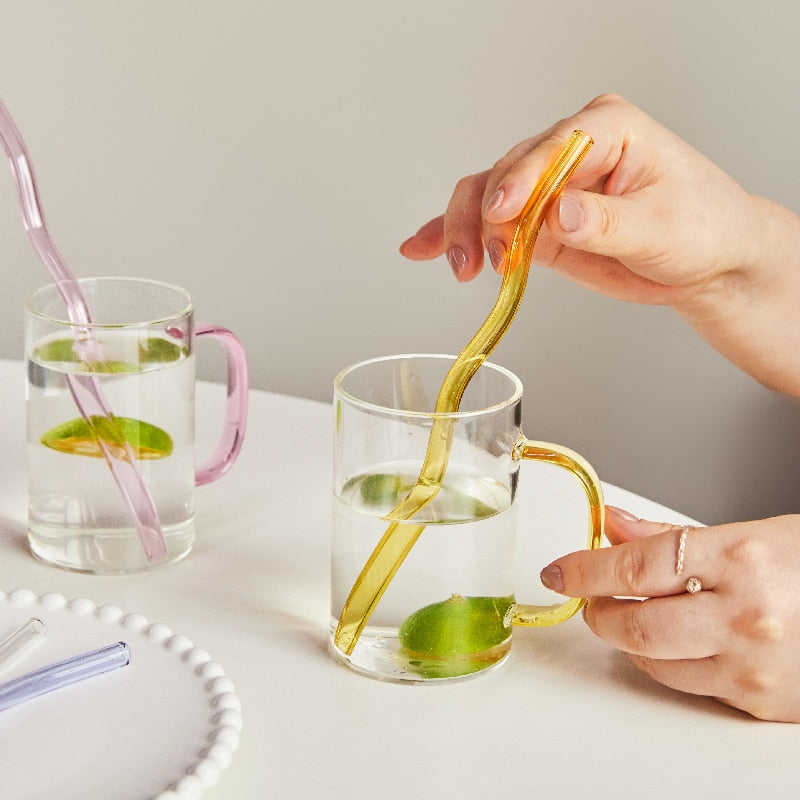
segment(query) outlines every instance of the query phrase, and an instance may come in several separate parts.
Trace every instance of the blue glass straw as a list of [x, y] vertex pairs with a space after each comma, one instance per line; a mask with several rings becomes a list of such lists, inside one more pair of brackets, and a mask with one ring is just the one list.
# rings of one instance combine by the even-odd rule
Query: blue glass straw
[[58, 689], [130, 664], [131, 656], [128, 645], [122, 641], [114, 644], [43, 667], [6, 683], [0, 685], [0, 711]]

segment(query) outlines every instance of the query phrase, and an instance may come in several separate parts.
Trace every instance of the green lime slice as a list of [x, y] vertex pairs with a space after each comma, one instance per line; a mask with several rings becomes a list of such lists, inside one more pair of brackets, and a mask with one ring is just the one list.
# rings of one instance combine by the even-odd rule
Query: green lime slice
[[[105, 360], [81, 365], [82, 370], [98, 373], [127, 373], [139, 371], [139, 364], [158, 363], [165, 363], [179, 360], [184, 351], [179, 345], [159, 337], [147, 337], [137, 342], [138, 358], [138, 364], [119, 360]], [[74, 351], [74, 340], [69, 338], [52, 340], [35, 349], [34, 357], [39, 363], [55, 362], [80, 364], [81, 360]]]
[[468, 657], [490, 649], [506, 641], [510, 634], [511, 623], [509, 612], [514, 602], [512, 597], [466, 597], [456, 594], [444, 601], [429, 605], [415, 612], [403, 621], [398, 633], [400, 644], [407, 653], [415, 656], [440, 659]]
[[179, 360], [184, 352], [184, 348], [166, 339], [158, 337], [149, 337], [139, 341], [139, 357], [140, 363], [159, 363], [170, 362]]
[[400, 476], [391, 474], [378, 473], [366, 476], [360, 483], [360, 491], [363, 501], [369, 505], [375, 505], [396, 504], [400, 497], [401, 491], [404, 495], [411, 489], [411, 485], [404, 481]]
[[453, 521], [482, 519], [496, 514], [498, 509], [489, 505], [478, 498], [472, 495], [445, 485], [441, 489], [441, 499], [448, 511], [449, 519]]
[[85, 418], [78, 418], [57, 426], [46, 432], [40, 439], [42, 444], [57, 451], [69, 454], [100, 458], [105, 457], [98, 443], [100, 439], [120, 457], [124, 454], [123, 443], [129, 444], [136, 459], [149, 460], [164, 458], [171, 454], [173, 447], [173, 440], [166, 431], [154, 425], [132, 418], [91, 416], [91, 426]]
[[[406, 476], [384, 473], [375, 473], [367, 476], [360, 480], [360, 494], [365, 504], [377, 506], [386, 505], [394, 506], [412, 490], [414, 483]], [[449, 522], [481, 519], [496, 514], [498, 510], [474, 496], [445, 484], [441, 488], [437, 501], [446, 512], [445, 520]]]

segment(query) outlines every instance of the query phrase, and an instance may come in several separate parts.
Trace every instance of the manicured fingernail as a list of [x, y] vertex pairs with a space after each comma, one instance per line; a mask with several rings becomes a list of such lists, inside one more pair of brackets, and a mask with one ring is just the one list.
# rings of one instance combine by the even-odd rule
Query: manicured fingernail
[[583, 207], [577, 202], [568, 196], [560, 198], [558, 219], [562, 230], [568, 233], [576, 232], [583, 226], [585, 217]]
[[503, 202], [505, 194], [504, 189], [500, 186], [488, 200], [484, 211], [484, 215], [487, 215], [501, 206]]
[[457, 245], [452, 247], [448, 250], [447, 257], [453, 272], [458, 279], [466, 265], [466, 255], [463, 249]]
[[606, 505], [605, 508], [606, 514], [612, 516], [616, 517], [624, 521], [639, 521], [639, 518], [626, 510], [614, 506]]
[[540, 574], [540, 580], [545, 587], [557, 592], [562, 592], [564, 588], [563, 576], [560, 567], [551, 564], [543, 569]]
[[488, 254], [493, 267], [497, 272], [501, 272], [504, 264], [506, 251], [505, 245], [500, 240], [492, 239], [487, 246]]

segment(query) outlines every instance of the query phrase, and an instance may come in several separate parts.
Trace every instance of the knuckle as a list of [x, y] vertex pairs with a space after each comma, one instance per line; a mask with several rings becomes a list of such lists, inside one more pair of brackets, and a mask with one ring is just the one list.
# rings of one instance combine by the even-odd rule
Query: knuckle
[[749, 570], [761, 568], [767, 561], [770, 555], [770, 549], [766, 542], [750, 537], [746, 537], [736, 542], [729, 547], [727, 555], [731, 563], [739, 567]]
[[637, 547], [624, 547], [619, 549], [619, 556], [616, 562], [615, 569], [616, 573], [615, 578], [616, 582], [626, 593], [636, 596], [640, 596], [640, 589], [643, 585], [646, 568], [646, 564], [643, 551]]
[[620, 228], [620, 218], [615, 206], [605, 203], [597, 205], [598, 211], [598, 233], [604, 239], [610, 239], [614, 237]]
[[780, 616], [770, 613], [769, 609], [760, 607], [744, 612], [733, 619], [731, 626], [733, 632], [753, 642], [766, 645], [779, 643], [786, 637], [786, 623]]
[[647, 603], [632, 603], [629, 607], [629, 611], [623, 619], [624, 630], [623, 634], [630, 652], [640, 655], [645, 655], [650, 651], [652, 636], [646, 615]]
[[734, 681], [737, 688], [748, 695], [762, 695], [776, 688], [777, 682], [775, 675], [768, 670], [752, 667], [741, 671], [735, 678]]
[[621, 95], [614, 93], [601, 93], [601, 94], [592, 99], [585, 107], [587, 109], [597, 108], [606, 105], [628, 105], [628, 103]]
[[476, 187], [480, 180], [480, 175], [475, 174], [462, 177], [455, 184], [452, 196], [455, 199], [462, 197], [469, 197], [476, 193]]

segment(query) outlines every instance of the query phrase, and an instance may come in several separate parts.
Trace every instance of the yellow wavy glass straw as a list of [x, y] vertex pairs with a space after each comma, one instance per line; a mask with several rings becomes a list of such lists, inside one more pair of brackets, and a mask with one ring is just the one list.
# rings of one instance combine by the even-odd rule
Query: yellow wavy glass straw
[[552, 164], [543, 174], [521, 212], [508, 254], [505, 271], [498, 298], [487, 318], [453, 363], [444, 380], [437, 399], [433, 423], [425, 457], [418, 480], [406, 498], [385, 517], [390, 524], [357, 578], [341, 613], [334, 639], [335, 646], [346, 655], [351, 654], [372, 612], [425, 526], [401, 523], [410, 519], [439, 492], [448, 462], [454, 424], [452, 414], [458, 410], [464, 392], [471, 378], [495, 347], [511, 323], [523, 297], [534, 246], [546, 212], [593, 144], [592, 139], [581, 131], [574, 131]]

